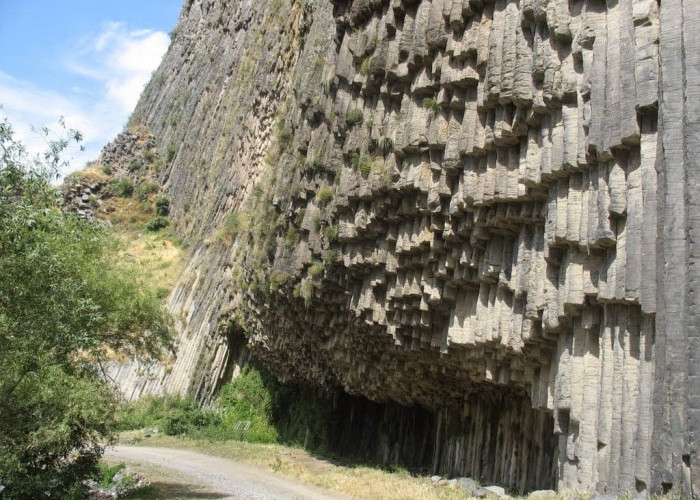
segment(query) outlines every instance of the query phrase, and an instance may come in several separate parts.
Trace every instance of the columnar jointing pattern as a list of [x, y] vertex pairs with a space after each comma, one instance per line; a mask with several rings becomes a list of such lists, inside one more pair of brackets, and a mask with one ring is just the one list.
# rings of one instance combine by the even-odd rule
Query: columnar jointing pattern
[[[323, 71], [332, 78], [321, 106], [338, 116], [333, 122], [299, 121], [295, 143], [311, 162], [342, 166], [332, 214], [339, 223], [340, 258], [306, 314], [274, 306], [260, 314], [266, 327], [253, 340], [265, 346], [261, 355], [276, 367], [312, 379], [337, 379], [349, 392], [437, 409], [465, 399], [463, 416], [480, 405], [468, 395], [504, 389], [529, 396], [532, 408], [553, 415], [552, 431], [558, 438], [555, 476], [558, 488], [590, 488], [610, 491], [646, 489], [650, 482], [650, 462], [656, 286], [658, 9], [656, 1], [495, 0], [366, 1], [335, 2], [337, 59]], [[488, 475], [514, 487], [534, 486], [523, 461], [517, 464], [498, 463]], [[472, 473], [475, 461], [464, 457], [475, 445], [452, 443], [441, 450], [446, 467]], [[321, 203], [297, 196], [297, 206], [306, 205], [302, 248], [321, 253], [311, 222]], [[511, 423], [499, 430], [500, 450], [518, 450], [523, 441], [507, 437], [508, 430], [538, 416], [519, 409]], [[353, 157], [372, 162], [369, 173], [352, 168]], [[464, 425], [461, 439], [473, 439], [483, 430]], [[362, 111], [362, 124], [353, 124], [356, 110]]]
[[158, 380], [142, 385], [133, 377], [134, 391], [189, 389], [206, 401], [227, 372], [232, 353], [216, 329], [234, 305], [246, 320], [253, 350], [282, 380], [295, 378], [400, 405], [421, 405], [432, 412], [419, 427], [435, 432], [419, 446], [408, 438], [413, 409], [396, 410], [397, 432], [384, 432], [376, 444], [383, 459], [422, 463], [427, 455], [434, 471], [469, 475], [521, 490], [549, 487], [618, 491], [673, 490], [688, 496], [698, 478], [697, 437], [700, 421], [697, 306], [698, 152], [698, 35], [700, 2], [689, 0], [553, 0], [332, 0], [255, 2], [196, 0], [186, 1], [175, 42], [137, 109], [164, 151], [174, 143], [180, 146], [162, 178], [173, 196], [173, 215], [186, 235], [201, 240], [245, 200], [262, 168], [276, 115], [292, 138], [278, 165], [274, 207], [290, 239], [278, 231], [272, 269], [284, 283], [272, 293], [236, 290], [232, 265], [245, 248], [200, 243], [171, 300], [181, 332], [180, 352], [171, 373], [161, 367]]

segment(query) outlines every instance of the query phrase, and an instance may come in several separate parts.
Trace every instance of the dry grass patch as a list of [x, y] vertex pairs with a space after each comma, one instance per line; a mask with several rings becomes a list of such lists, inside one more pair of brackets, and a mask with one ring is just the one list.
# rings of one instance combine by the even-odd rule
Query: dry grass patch
[[88, 182], [105, 182], [111, 179], [111, 176], [105, 173], [105, 166], [97, 163], [92, 163], [82, 170], [72, 173], [67, 178], [69, 181], [71, 178]]
[[181, 272], [185, 262], [186, 252], [179, 243], [171, 238], [170, 234], [163, 234], [122, 232], [120, 236], [127, 246], [121, 253], [121, 257], [130, 261], [139, 269], [142, 276], [153, 286], [160, 297], [165, 298], [169, 294]]

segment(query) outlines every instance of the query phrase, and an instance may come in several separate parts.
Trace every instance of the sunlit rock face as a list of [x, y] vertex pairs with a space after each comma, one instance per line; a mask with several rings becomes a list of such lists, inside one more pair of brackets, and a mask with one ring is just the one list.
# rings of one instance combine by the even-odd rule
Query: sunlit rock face
[[[276, 2], [187, 1], [171, 49], [143, 95], [134, 118], [154, 132], [160, 151], [174, 150], [162, 175], [179, 229], [192, 243], [192, 260], [169, 301], [181, 335], [174, 365], [147, 367], [150, 377], [122, 365], [118, 377], [131, 395], [166, 391], [191, 393], [208, 402], [221, 382], [234, 376], [249, 350], [279, 377], [405, 406], [420, 405], [433, 415], [424, 462], [437, 471], [495, 481], [518, 490], [552, 487], [636, 492], [672, 490], [688, 497], [700, 478], [697, 436], [700, 428], [700, 328], [698, 324], [698, 112], [700, 3], [686, 0], [474, 0], [383, 0]], [[218, 238], [230, 213], [247, 211], [253, 225], [271, 222], [255, 236]], [[408, 438], [387, 433], [382, 460], [401, 458], [387, 451]]]

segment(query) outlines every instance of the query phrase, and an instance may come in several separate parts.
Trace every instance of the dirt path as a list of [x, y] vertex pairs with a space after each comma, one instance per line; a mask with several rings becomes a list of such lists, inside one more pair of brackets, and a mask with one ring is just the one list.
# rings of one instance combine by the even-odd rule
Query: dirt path
[[349, 500], [348, 497], [336, 496], [314, 487], [305, 485], [275, 476], [261, 468], [226, 459], [202, 454], [190, 451], [167, 448], [119, 446], [107, 449], [105, 459], [130, 463], [150, 464], [161, 468], [177, 472], [181, 478], [189, 479], [194, 483], [203, 485], [217, 493], [213, 498], [265, 500], [309, 499], [328, 500]]

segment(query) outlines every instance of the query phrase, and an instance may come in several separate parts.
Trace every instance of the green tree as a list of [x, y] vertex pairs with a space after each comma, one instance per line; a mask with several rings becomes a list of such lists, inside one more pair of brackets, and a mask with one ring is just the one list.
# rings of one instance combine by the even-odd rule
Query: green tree
[[101, 224], [83, 221], [59, 209], [58, 192], [50, 183], [64, 165], [62, 154], [71, 141], [80, 142], [80, 135], [75, 132], [48, 141], [49, 149], [44, 155], [31, 159], [20, 143], [14, 140], [9, 122], [0, 123], [0, 480], [6, 499], [66, 498], [80, 489], [80, 481], [93, 471], [112, 430], [116, 396], [100, 375], [102, 363], [113, 353], [131, 356], [158, 356], [168, 343], [169, 335], [167, 316], [158, 298], [139, 277], [116, 258], [117, 244]]

